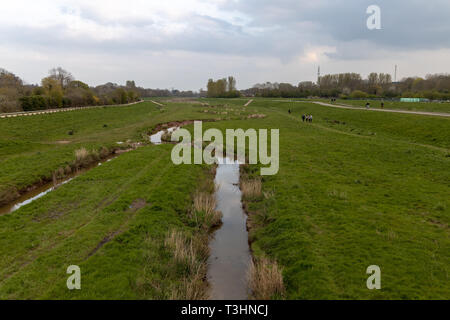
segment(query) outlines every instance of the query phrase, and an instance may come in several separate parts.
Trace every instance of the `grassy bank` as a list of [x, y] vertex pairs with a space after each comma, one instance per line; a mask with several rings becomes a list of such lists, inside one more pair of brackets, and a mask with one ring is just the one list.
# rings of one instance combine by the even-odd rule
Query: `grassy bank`
[[[251, 128], [280, 128], [280, 171], [278, 175], [262, 178], [262, 195], [245, 199], [250, 216], [249, 223], [252, 248], [256, 257], [267, 257], [282, 266], [287, 299], [448, 299], [450, 295], [448, 277], [450, 241], [448, 225], [450, 221], [449, 183], [449, 120], [410, 115], [369, 113], [356, 110], [337, 110], [309, 104], [292, 104], [258, 101], [253, 104], [268, 116], [264, 119], [213, 124], [223, 129], [232, 127]], [[382, 290], [368, 290], [366, 286], [366, 268], [374, 264], [380, 266], [382, 271]], [[260, 172], [256, 166], [249, 166], [245, 175], [252, 179], [258, 178]], [[301, 123], [300, 116], [304, 113], [314, 114], [314, 124]], [[288, 107], [294, 112], [289, 116]]]
[[[207, 181], [212, 181], [213, 177], [205, 166], [174, 166], [166, 160], [170, 157], [170, 146], [149, 146], [126, 154], [80, 176], [55, 191], [10, 215], [0, 217], [0, 298], [5, 299], [150, 299], [193, 298], [192, 287], [198, 292], [199, 285], [191, 282], [198, 271], [195, 267], [204, 265], [208, 254], [205, 248], [205, 233], [200, 231], [191, 216], [194, 193]], [[66, 270], [69, 265], [80, 265], [82, 276], [82, 290], [69, 291], [66, 286], [67, 275]], [[179, 258], [179, 252], [183, 250], [183, 243], [194, 243], [192, 251]], [[171, 247], [170, 234], [175, 232], [179, 239], [176, 250]], [[200, 286], [205, 285], [200, 277]]]
[[70, 112], [19, 118], [0, 119], [0, 204], [13, 200], [23, 191], [34, 184], [52, 180], [52, 176], [55, 171], [71, 165], [75, 159], [75, 151], [84, 148], [90, 152], [99, 152], [104, 148], [112, 150], [121, 146], [116, 142], [139, 141], [147, 142], [146, 134], [152, 130], [157, 124], [176, 120], [212, 118], [214, 116], [202, 112], [197, 105], [174, 103], [170, 104], [170, 113], [166, 107], [162, 109], [151, 103], [146, 102], [135, 105], [123, 107], [90, 109]]

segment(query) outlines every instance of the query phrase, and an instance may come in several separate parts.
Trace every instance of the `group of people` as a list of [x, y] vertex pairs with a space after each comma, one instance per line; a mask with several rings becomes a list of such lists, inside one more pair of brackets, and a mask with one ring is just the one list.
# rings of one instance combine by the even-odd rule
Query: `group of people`
[[305, 122], [305, 121], [308, 122], [313, 122], [313, 116], [311, 115], [304, 115], [303, 113], [302, 117], [302, 121]]

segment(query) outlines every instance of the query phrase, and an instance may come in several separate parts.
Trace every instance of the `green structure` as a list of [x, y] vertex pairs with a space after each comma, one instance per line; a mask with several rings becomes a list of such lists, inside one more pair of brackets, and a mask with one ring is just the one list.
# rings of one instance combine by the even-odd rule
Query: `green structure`
[[401, 98], [400, 101], [403, 102], [426, 102], [430, 101], [428, 99], [420, 98]]

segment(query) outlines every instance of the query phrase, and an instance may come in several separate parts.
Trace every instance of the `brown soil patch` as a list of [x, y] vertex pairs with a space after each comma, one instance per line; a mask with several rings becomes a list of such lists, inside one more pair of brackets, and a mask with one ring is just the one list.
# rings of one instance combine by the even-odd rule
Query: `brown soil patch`
[[121, 232], [119, 231], [115, 231], [117, 232], [112, 233], [104, 238], [103, 240], [99, 242], [97, 246], [89, 253], [88, 257], [90, 257], [93, 255], [101, 248], [107, 243], [109, 242], [116, 236]]
[[130, 206], [128, 211], [133, 213], [147, 206], [147, 202], [143, 199], [136, 199]]

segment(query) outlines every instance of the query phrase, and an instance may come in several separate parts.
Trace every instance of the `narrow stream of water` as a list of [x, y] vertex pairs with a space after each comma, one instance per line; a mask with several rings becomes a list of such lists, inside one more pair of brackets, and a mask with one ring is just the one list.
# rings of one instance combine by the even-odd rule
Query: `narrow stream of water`
[[[156, 145], [159, 145], [163, 143], [162, 138], [162, 137], [165, 132], [165, 130], [161, 130], [163, 131], [160, 131], [155, 134], [150, 136], [150, 142]], [[178, 127], [172, 127], [167, 129], [168, 132], [171, 133], [178, 129]]]
[[28, 204], [44, 196], [50, 192], [54, 190], [61, 185], [67, 183], [73, 179], [73, 177], [59, 183], [55, 186], [52, 182], [44, 185], [32, 191], [28, 192], [24, 195], [19, 198], [15, 201], [5, 206], [0, 208], [0, 215], [11, 213]]
[[[0, 207], [0, 215], [3, 215], [11, 213], [28, 204], [44, 196], [58, 188], [60, 186], [69, 182], [79, 175], [86, 172], [93, 168], [111, 160], [119, 155], [116, 155], [109, 158], [98, 163], [98, 165], [94, 165], [88, 168], [81, 169], [75, 173], [70, 175], [64, 179], [59, 181], [56, 185], [52, 182], [47, 183], [24, 194], [14, 201], [4, 206]], [[161, 138], [165, 131], [165, 129], [149, 137], [152, 143], [157, 145], [162, 144]], [[178, 127], [168, 128], [169, 133], [175, 131]], [[119, 145], [124, 143], [122, 142], [118, 142]]]
[[106, 162], [113, 160], [113, 159], [119, 155], [113, 155], [104, 160], [101, 161], [94, 165], [78, 170], [78, 171], [67, 176], [64, 179], [60, 180], [55, 184], [54, 182], [50, 182], [36, 188], [31, 191], [27, 192], [12, 202], [4, 206], [0, 207], [0, 215], [3, 215], [11, 213], [28, 204], [42, 197], [55, 190], [59, 187], [69, 182], [78, 176]]
[[242, 194], [239, 188], [239, 182], [240, 174], [239, 163], [230, 159], [219, 159], [220, 163], [217, 170], [215, 182], [218, 187], [216, 192], [217, 210], [223, 212], [223, 226], [214, 234], [214, 238], [210, 244], [210, 249], [211, 253], [209, 259], [208, 279], [211, 287], [211, 291], [210, 298], [214, 300], [244, 300], [248, 299], [247, 273], [251, 259], [251, 255], [248, 242], [248, 234], [246, 226], [247, 217], [243, 209], [241, 200]]

